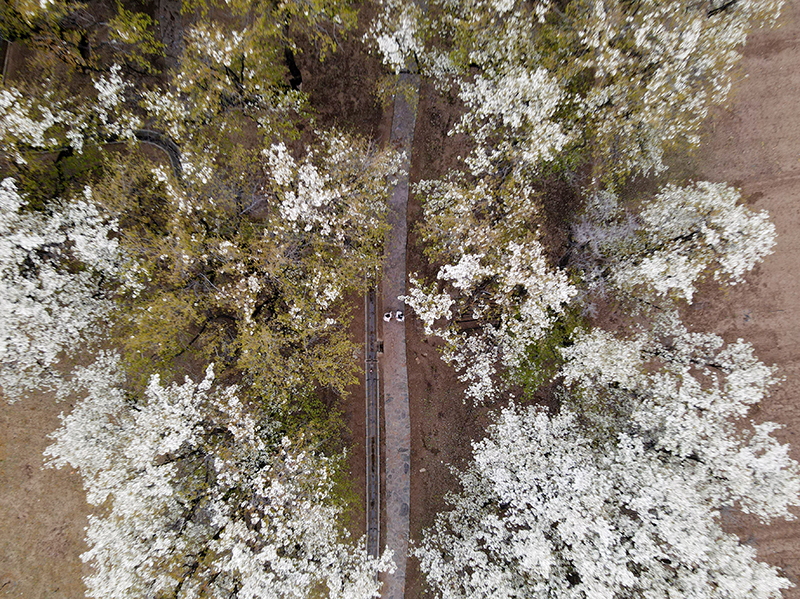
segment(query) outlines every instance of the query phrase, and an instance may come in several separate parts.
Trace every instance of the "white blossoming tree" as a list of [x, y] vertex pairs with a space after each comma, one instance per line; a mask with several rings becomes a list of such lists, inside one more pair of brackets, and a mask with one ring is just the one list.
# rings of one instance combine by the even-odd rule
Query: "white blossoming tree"
[[59, 98], [53, 90], [51, 81], [18, 89], [14, 87], [0, 90], [0, 149], [19, 164], [26, 164], [31, 156], [25, 157], [29, 151], [58, 151], [66, 148], [80, 154], [87, 143], [103, 143], [113, 140], [132, 140], [140, 120], [125, 110], [125, 93], [131, 84], [123, 79], [119, 65], [113, 65], [107, 74], [96, 75], [93, 82], [96, 94], [95, 98]]
[[610, 179], [632, 173], [646, 174], [663, 170], [663, 150], [677, 143], [697, 144], [697, 129], [711, 107], [726, 100], [740, 48], [751, 28], [774, 23], [782, 0], [752, 0], [733, 2], [575, 0], [568, 2], [496, 0], [438, 0], [430, 3], [426, 16], [414, 19], [402, 2], [384, 1], [371, 36], [386, 62], [396, 69], [414, 55], [426, 70], [446, 87], [455, 82], [466, 111], [456, 130], [470, 133], [477, 145], [468, 162], [474, 173], [490, 172], [503, 163], [524, 170], [552, 160], [564, 151], [589, 148], [600, 176]]
[[599, 329], [575, 335], [573, 346], [562, 349], [566, 362], [562, 369], [565, 384], [570, 391], [564, 402], [588, 423], [597, 436], [613, 438], [619, 431], [634, 431], [648, 448], [666, 459], [689, 460], [696, 468], [706, 472], [709, 492], [713, 492], [718, 505], [737, 503], [743, 511], [755, 514], [765, 520], [777, 517], [791, 517], [785, 506], [796, 504], [800, 484], [796, 477], [796, 466], [788, 457], [788, 447], [779, 445], [769, 434], [779, 426], [773, 423], [754, 424], [745, 420], [750, 409], [764, 399], [777, 381], [774, 370], [757, 360], [750, 345], [741, 340], [727, 346], [716, 334], [690, 333], [674, 314], [668, 313], [653, 323], [651, 330], [626, 338], [620, 338]]
[[[593, 252], [573, 252], [573, 280], [546, 263], [539, 239], [539, 196], [545, 186], [541, 165], [554, 162], [591, 163], [598, 180], [616, 184], [628, 175], [661, 172], [663, 150], [674, 143], [697, 143], [696, 130], [711, 106], [725, 101], [740, 48], [751, 28], [774, 21], [782, 3], [768, 0], [724, 4], [593, 1], [577, 0], [567, 3], [473, 0], [466, 2], [443, 0], [430, 3], [426, 12], [394, 1], [384, 2], [369, 34], [390, 67], [397, 70], [414, 59], [445, 87], [456, 84], [465, 112], [455, 131], [469, 134], [474, 148], [466, 160], [468, 175], [455, 169], [440, 181], [423, 181], [415, 190], [424, 200], [425, 216], [421, 231], [442, 288], [427, 281], [415, 283], [406, 301], [419, 313], [429, 334], [436, 332], [448, 342], [444, 357], [458, 367], [470, 385], [469, 395], [481, 401], [491, 397], [498, 374], [518, 375], [539, 341], [564, 317], [566, 306], [579, 290], [604, 291], [605, 287], [650, 301], [667, 298], [691, 300], [696, 285], [706, 274], [735, 283], [770, 251], [775, 236], [766, 218], [737, 205], [738, 193], [724, 184], [699, 183], [683, 187], [668, 185], [633, 218], [617, 211], [599, 226], [576, 227], [575, 239]], [[433, 322], [446, 317], [450, 326], [433, 330]], [[470, 320], [480, 333], [464, 332]]]
[[602, 191], [591, 198], [584, 217], [574, 226], [573, 235], [577, 247], [573, 266], [580, 271], [588, 289], [603, 294], [610, 288], [636, 299], [680, 299], [691, 303], [698, 282], [707, 276], [726, 284], [741, 283], [744, 275], [771, 253], [775, 242], [775, 228], [765, 211], [756, 212], [741, 204], [739, 191], [723, 183], [699, 182], [682, 187], [667, 184], [653, 197], [641, 203], [636, 213], [623, 209], [615, 195]]
[[263, 0], [186, 0], [185, 9], [198, 9], [205, 17], [186, 29], [184, 36], [184, 51], [178, 66], [172, 74], [169, 85], [144, 93], [144, 105], [155, 126], [164, 131], [186, 151], [198, 155], [219, 156], [229, 162], [236, 158], [231, 148], [254, 143], [263, 146], [299, 136], [294, 127], [300, 119], [308, 116], [307, 98], [303, 92], [290, 86], [295, 53], [301, 52], [301, 43], [313, 45], [322, 60], [336, 48], [341, 38], [355, 25], [357, 13], [349, 0], [291, 0], [277, 3]]
[[[597, 193], [574, 232], [582, 281], [575, 286], [591, 292], [609, 291], [640, 304], [659, 306], [626, 338], [601, 330], [577, 331], [560, 352], [560, 416], [551, 416], [533, 407], [504, 409], [485, 440], [475, 445], [475, 461], [460, 475], [463, 491], [451, 498], [453, 510], [442, 514], [416, 551], [427, 580], [441, 597], [606, 597], [641, 596], [777, 597], [791, 585], [776, 569], [757, 561], [755, 551], [721, 529], [720, 511], [725, 505], [754, 515], [764, 522], [795, 517], [791, 509], [800, 506], [800, 467], [772, 434], [778, 424], [749, 422], [748, 415], [777, 382], [775, 371], [756, 360], [751, 346], [741, 340], [726, 346], [717, 335], [689, 332], [673, 310], [674, 300], [691, 301], [697, 282], [707, 275], [725, 283], [736, 283], [773, 248], [775, 231], [767, 216], [740, 205], [739, 193], [727, 185], [701, 182], [681, 187], [670, 185], [632, 211], [623, 210], [612, 193]], [[430, 195], [437, 216], [426, 221], [427, 230], [450, 223], [440, 216], [461, 213], [465, 229], [482, 236], [483, 249], [499, 245], [469, 219], [483, 211], [451, 193], [452, 209], [435, 193]], [[418, 294], [417, 302], [429, 328], [436, 318], [449, 317], [455, 302], [449, 294]], [[438, 276], [466, 288], [463, 282], [483, 274], [481, 260], [468, 256], [456, 264], [443, 267]], [[514, 226], [496, 217], [489, 230], [495, 235]], [[433, 252], [446, 252], [448, 238], [443, 234]], [[533, 354], [522, 355], [516, 381]], [[484, 369], [479, 359], [466, 369]], [[463, 356], [469, 343], [458, 338]]]
[[564, 394], [561, 413], [554, 417], [535, 407], [510, 407], [502, 411], [486, 439], [474, 445], [474, 462], [460, 475], [462, 492], [450, 498], [453, 510], [440, 515], [415, 552], [428, 580], [441, 597], [570, 597], [679, 596], [779, 598], [791, 584], [776, 569], [757, 561], [755, 550], [721, 529], [720, 511], [723, 506], [736, 508], [768, 522], [775, 518], [795, 518], [790, 508], [800, 507], [800, 467], [771, 434], [779, 425], [746, 421], [749, 409], [760, 401], [775, 382], [774, 370], [757, 361], [750, 346], [742, 341], [726, 346], [716, 335], [688, 333], [674, 318], [665, 318], [650, 332], [625, 340], [600, 330], [579, 334], [564, 352]]
[[342, 509], [334, 498], [336, 460], [319, 455], [300, 438], [288, 439], [266, 405], [245, 405], [238, 399], [236, 386], [216, 386], [210, 365], [203, 381], [163, 386], [154, 375], [141, 398], [131, 397], [125, 390], [117, 354], [101, 353], [95, 365], [76, 371], [75, 387], [86, 394], [54, 435], [55, 443], [45, 451], [54, 467], [69, 465], [81, 472], [89, 502], [97, 508], [87, 531], [88, 550], [82, 557], [94, 570], [86, 579], [89, 596], [101, 599], [165, 596], [253, 599], [268, 597], [310, 597], [321, 591], [333, 599], [378, 597], [376, 573], [390, 568], [390, 557], [370, 558], [363, 547], [348, 541], [338, 524]]
[[7, 178], [0, 183], [0, 387], [8, 399], [17, 399], [36, 389], [53, 390], [61, 378], [55, 367], [62, 352], [71, 351], [83, 342], [95, 338], [105, 327], [103, 319], [113, 307], [106, 284], [119, 278], [122, 258], [117, 240], [112, 237], [117, 232], [117, 223], [99, 212], [87, 187], [83, 197], [49, 206], [46, 211], [34, 211], [19, 192], [13, 179]]
[[288, 89], [284, 82], [286, 70], [283, 64], [283, 45], [274, 37], [280, 33], [272, 27], [266, 40], [264, 31], [255, 27], [232, 28], [213, 20], [204, 20], [186, 29], [184, 37], [185, 50], [177, 70], [170, 79], [172, 85], [144, 92], [144, 106], [155, 128], [164, 131], [186, 151], [213, 156], [229, 151], [231, 146], [241, 144], [242, 139], [233, 140], [237, 135], [257, 133], [268, 138], [289, 134], [291, 127], [285, 127], [305, 106], [305, 96], [300, 92]]
[[[688, 457], [661, 454], [637, 434], [621, 433], [616, 439], [599, 444], [582, 431], [578, 418], [566, 410], [556, 417], [534, 408], [511, 407], [503, 411], [486, 439], [474, 445], [474, 460], [461, 475], [462, 492], [450, 498], [453, 509], [440, 515], [415, 552], [428, 581], [441, 598], [514, 598], [518, 597], [581, 598], [641, 596], [660, 598], [687, 596], [780, 599], [782, 589], [792, 586], [775, 568], [757, 561], [756, 551], [721, 529], [719, 518], [719, 494], [742, 497], [733, 480], [713, 478], [714, 468]], [[782, 458], [769, 471], [789, 468], [781, 472], [792, 492], [763, 508], [766, 513], [785, 512], [787, 505], [798, 505], [797, 491], [800, 480], [796, 463], [785, 457], [786, 449], [770, 439], [767, 452]], [[764, 452], [764, 434], [750, 442], [741, 442], [740, 451]], [[762, 455], [765, 465], [774, 456]]]
[[493, 399], [496, 395], [500, 373], [510, 372], [513, 377], [525, 363], [532, 347], [546, 336], [555, 322], [564, 315], [566, 306], [576, 292], [564, 272], [549, 265], [538, 237], [538, 204], [533, 190], [510, 179], [502, 181], [487, 177], [472, 185], [455, 176], [445, 181], [424, 181], [417, 188], [417, 192], [426, 196], [423, 235], [427, 244], [426, 253], [438, 266], [437, 280], [442, 284], [428, 285], [414, 278], [408, 296], [403, 298], [422, 320], [426, 334], [441, 336], [446, 342], [443, 358], [461, 371], [461, 379], [469, 384], [467, 396], [479, 403]]

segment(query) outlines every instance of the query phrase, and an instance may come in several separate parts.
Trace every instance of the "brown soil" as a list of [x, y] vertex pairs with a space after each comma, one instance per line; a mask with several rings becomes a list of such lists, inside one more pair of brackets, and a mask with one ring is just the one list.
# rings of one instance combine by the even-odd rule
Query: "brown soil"
[[375, 83], [383, 73], [380, 61], [375, 57], [366, 53], [361, 41], [371, 16], [371, 6], [367, 2], [365, 7], [360, 10], [358, 28], [340, 43], [335, 54], [329, 55], [322, 63], [313, 47], [306, 47], [295, 57], [302, 76], [301, 90], [309, 95], [310, 102], [322, 128], [336, 127], [361, 135], [378, 143], [388, 141], [391, 124], [391, 109], [388, 115], [384, 113], [375, 95]]
[[43, 451], [50, 443], [46, 436], [59, 426], [58, 413], [72, 409], [70, 404], [56, 404], [52, 397], [44, 395], [29, 398], [10, 405], [0, 398], [0, 537], [0, 597], [17, 597], [27, 599], [72, 599], [84, 596], [85, 591], [81, 576], [86, 573], [79, 557], [87, 548], [83, 541], [89, 507], [77, 473], [66, 470], [43, 469]]
[[[732, 101], [728, 109], [718, 111], [709, 122], [704, 143], [694, 162], [682, 165], [699, 178], [732, 183], [739, 187], [751, 208], [769, 212], [778, 234], [776, 249], [749, 277], [747, 284], [717, 289], [709, 285], [690, 308], [688, 317], [698, 330], [711, 330], [731, 341], [741, 338], [753, 344], [760, 359], [776, 366], [786, 381], [752, 413], [755, 421], [774, 421], [786, 427], [775, 435], [792, 446], [792, 458], [800, 460], [800, 251], [800, 209], [797, 200], [800, 195], [800, 70], [800, 4], [787, 1], [779, 28], [754, 35], [745, 49], [742, 70], [744, 76], [734, 87]], [[777, 521], [767, 527], [735, 513], [727, 513], [725, 525], [746, 543], [756, 547], [760, 559], [778, 567], [796, 586], [800, 584], [800, 521]], [[800, 585], [783, 593], [787, 599], [800, 599]]]
[[[411, 545], [420, 540], [423, 529], [433, 524], [436, 513], [447, 508], [444, 495], [459, 488], [451, 468], [464, 468], [471, 456], [470, 440], [481, 438], [488, 422], [487, 410], [463, 403], [463, 384], [459, 382], [453, 370], [440, 359], [439, 350], [442, 344], [438, 339], [426, 337], [419, 321], [412, 317], [406, 319], [407, 365], [409, 381], [409, 405], [411, 424], [411, 478], [410, 533]], [[412, 156], [411, 181], [440, 177], [456, 162], [456, 155], [466, 153], [463, 140], [448, 138], [447, 133], [457, 121], [457, 107], [452, 100], [441, 96], [429, 85], [422, 84]], [[422, 255], [422, 242], [414, 226], [423, 218], [420, 202], [412, 193], [409, 198], [408, 223], [407, 270], [409, 274], [417, 273], [427, 280], [436, 277]], [[423, 596], [425, 586], [416, 558], [410, 557], [408, 563], [405, 597], [412, 598]]]

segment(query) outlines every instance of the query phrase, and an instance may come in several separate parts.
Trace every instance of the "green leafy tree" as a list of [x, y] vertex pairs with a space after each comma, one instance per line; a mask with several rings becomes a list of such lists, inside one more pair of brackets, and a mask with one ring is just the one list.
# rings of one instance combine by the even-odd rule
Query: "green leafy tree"
[[153, 62], [162, 53], [163, 45], [155, 39], [155, 24], [147, 14], [127, 10], [118, 2], [114, 5], [98, 2], [87, 3], [68, 0], [17, 0], [5, 3], [0, 7], [0, 32], [7, 40], [24, 42], [37, 53], [36, 60], [39, 67], [51, 71], [59, 64], [73, 73], [103, 72], [116, 62], [131, 70], [146, 73], [154, 73]]
[[347, 336], [348, 311], [344, 300], [349, 292], [364, 290], [364, 273], [380, 268], [389, 183], [398, 166], [397, 157], [342, 133], [319, 134], [317, 144], [297, 160], [284, 144], [275, 144], [254, 157], [255, 168], [245, 177], [217, 167], [186, 176], [182, 182], [162, 167], [145, 168], [138, 162], [118, 170], [95, 191], [121, 223], [121, 243], [140, 265], [138, 276], [146, 290], [125, 300], [120, 315], [122, 340], [143, 372], [152, 365], [162, 369], [187, 350], [245, 371], [256, 390], [273, 392], [320, 386], [341, 393], [355, 378], [354, 346]]

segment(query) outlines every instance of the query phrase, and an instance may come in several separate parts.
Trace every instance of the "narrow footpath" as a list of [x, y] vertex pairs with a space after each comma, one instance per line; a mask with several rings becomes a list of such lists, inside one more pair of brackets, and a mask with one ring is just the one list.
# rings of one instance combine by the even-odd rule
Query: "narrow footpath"
[[394, 148], [405, 153], [402, 170], [390, 200], [388, 220], [391, 228], [387, 241], [382, 284], [382, 313], [392, 312], [392, 319], [383, 323], [382, 378], [383, 382], [385, 441], [385, 489], [386, 547], [393, 551], [396, 571], [385, 578], [382, 593], [383, 599], [404, 599], [409, 530], [410, 474], [410, 428], [406, 350], [405, 321], [397, 319], [397, 312], [404, 310], [403, 303], [396, 298], [405, 294], [406, 269], [407, 213], [411, 151], [415, 126], [420, 80], [419, 74], [400, 74], [399, 88], [405, 92], [396, 94], [390, 141]]
[[380, 511], [381, 507], [380, 494], [381, 481], [380, 476], [380, 414], [379, 367], [378, 358], [380, 351], [377, 334], [377, 288], [373, 286], [368, 291], [365, 297], [365, 347], [366, 351], [365, 368], [366, 408], [366, 481], [367, 551], [370, 556], [377, 557], [381, 554], [380, 539]]

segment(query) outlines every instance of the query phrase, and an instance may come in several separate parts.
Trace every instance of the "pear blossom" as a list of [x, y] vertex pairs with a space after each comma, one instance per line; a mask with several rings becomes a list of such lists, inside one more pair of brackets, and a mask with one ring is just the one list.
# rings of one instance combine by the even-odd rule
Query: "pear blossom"
[[577, 149], [588, 149], [600, 164], [600, 177], [611, 182], [635, 173], [643, 175], [664, 172], [664, 151], [681, 142], [695, 147], [699, 142], [698, 128], [712, 107], [726, 102], [747, 35], [755, 28], [774, 25], [783, 4], [783, 0], [748, 0], [702, 3], [683, 0], [665, 3], [653, 0], [631, 3], [614, 0], [576, 0], [565, 9], [548, 0], [435, 0], [417, 14], [395, 0], [382, 1], [370, 35], [385, 63], [397, 70], [412, 51], [423, 71], [436, 79], [441, 89], [455, 87], [466, 110], [453, 132], [468, 133], [476, 146], [465, 161], [475, 176], [509, 164], [520, 177]]
[[773, 251], [776, 236], [775, 229], [766, 211], [755, 211], [741, 204], [741, 192], [726, 184], [701, 181], [681, 187], [670, 184], [663, 187], [654, 197], [643, 202], [637, 214], [624, 210], [611, 192], [601, 192], [591, 199], [584, 218], [575, 227], [574, 236], [581, 249], [580, 257], [575, 260], [575, 268], [583, 271], [587, 286], [591, 288], [602, 287], [607, 283], [628, 294], [683, 299], [691, 304], [698, 282], [709, 274], [717, 281], [733, 284], [742, 283], [744, 275]]
[[428, 582], [440, 597], [615, 597], [638, 593], [653, 597], [670, 597], [676, 592], [713, 597], [758, 597], [778, 599], [791, 584], [774, 568], [758, 561], [755, 550], [721, 529], [718, 510], [705, 492], [703, 476], [685, 464], [661, 461], [640, 439], [622, 434], [616, 444], [599, 451], [580, 429], [576, 415], [566, 412], [553, 417], [538, 409], [513, 407], [504, 410], [483, 441], [474, 444], [474, 461], [459, 475], [463, 491], [449, 498], [452, 509], [439, 515], [434, 527], [424, 532], [422, 541], [414, 551]]
[[[514, 373], [525, 365], [529, 349], [546, 335], [553, 322], [562, 314], [576, 292], [564, 273], [547, 265], [539, 241], [525, 243], [509, 242], [506, 246], [493, 249], [491, 257], [464, 252], [456, 264], [445, 264], [440, 269], [437, 277], [453, 289], [439, 294], [435, 289], [426, 289], [416, 278], [412, 278], [410, 293], [400, 298], [417, 313], [423, 323], [426, 334], [433, 334], [445, 340], [443, 359], [455, 367], [462, 381], [468, 383], [467, 397], [479, 404], [494, 399], [502, 386], [495, 376], [502, 370]], [[455, 315], [476, 321], [479, 325], [473, 332], [460, 331]], [[434, 322], [444, 319], [436, 328]], [[498, 322], [490, 322], [493, 315]]]
[[182, 597], [208, 596], [249, 598], [303, 596], [320, 589], [339, 599], [378, 597], [376, 574], [392, 567], [389, 554], [373, 559], [364, 548], [349, 541], [338, 525], [342, 510], [331, 498], [336, 460], [317, 453], [300, 438], [290, 439], [280, 433], [280, 422], [238, 399], [236, 386], [217, 386], [212, 364], [198, 383], [187, 377], [184, 383], [163, 385], [158, 375], [151, 378], [142, 398], [132, 398], [125, 389], [119, 355], [102, 351], [93, 365], [75, 371], [74, 389], [86, 395], [69, 415], [62, 415], [62, 427], [53, 434], [54, 443], [46, 451], [51, 467], [74, 466], [82, 475], [90, 504], [96, 507], [87, 530], [88, 551], [81, 557], [93, 570], [85, 579], [90, 597], [109, 598], [149, 597], [166, 593]]
[[18, 399], [37, 389], [57, 391], [61, 378], [56, 366], [62, 354], [87, 341], [102, 338], [105, 327], [104, 318], [114, 306], [103, 281], [120, 279], [123, 256], [116, 238], [117, 222], [103, 215], [92, 200], [91, 192], [87, 187], [82, 198], [50, 206], [51, 213], [28, 210], [13, 178], [6, 178], [0, 184], [0, 359], [0, 386], [8, 400]]

